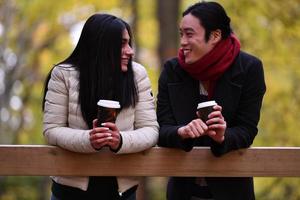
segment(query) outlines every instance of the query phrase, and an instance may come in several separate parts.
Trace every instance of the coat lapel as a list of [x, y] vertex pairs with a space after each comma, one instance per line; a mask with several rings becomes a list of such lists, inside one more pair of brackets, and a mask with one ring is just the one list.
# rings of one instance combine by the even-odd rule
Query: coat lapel
[[179, 82], [173, 83], [169, 83], [168, 86], [169, 95], [172, 109], [173, 112], [177, 123], [182, 125], [188, 123], [192, 120], [196, 118], [196, 110], [198, 102], [199, 96], [199, 92], [198, 88], [197, 81], [188, 76], [187, 73], [180, 68], [176, 68], [176, 72], [180, 80], [177, 81]]
[[231, 121], [232, 117], [233, 117], [232, 113], [237, 109], [238, 103], [239, 102], [242, 88], [242, 84], [241, 82], [244, 78], [242, 77], [243, 71], [241, 67], [240, 62], [239, 56], [238, 56], [230, 69], [224, 73], [224, 74], [219, 80], [216, 85], [215, 91], [213, 96], [214, 100], [216, 100], [217, 103], [222, 106], [222, 113], [226, 120], [227, 121]]

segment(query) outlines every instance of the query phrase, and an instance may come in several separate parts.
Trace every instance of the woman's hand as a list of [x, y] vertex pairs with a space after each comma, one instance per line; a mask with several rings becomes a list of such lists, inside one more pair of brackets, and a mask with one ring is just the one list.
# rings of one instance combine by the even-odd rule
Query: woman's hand
[[109, 146], [112, 150], [117, 150], [120, 144], [121, 138], [120, 134], [118, 129], [114, 123], [107, 122], [102, 124], [102, 127], [97, 127], [97, 120], [96, 118], [93, 122], [93, 128], [90, 132], [90, 142], [94, 149], [98, 150], [105, 146]]
[[109, 133], [111, 134], [111, 138], [109, 140], [108, 145], [112, 150], [116, 150], [118, 149], [121, 142], [121, 136], [119, 131], [117, 127], [114, 123], [108, 122], [104, 123], [101, 125], [107, 128], [109, 128]]

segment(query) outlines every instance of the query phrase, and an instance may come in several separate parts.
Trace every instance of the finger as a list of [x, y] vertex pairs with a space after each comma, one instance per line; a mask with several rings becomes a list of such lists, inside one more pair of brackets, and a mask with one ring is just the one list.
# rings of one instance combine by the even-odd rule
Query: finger
[[107, 144], [113, 140], [113, 137], [109, 136], [107, 137], [101, 138], [96, 140], [96, 143], [101, 144], [102, 143], [106, 143]]
[[94, 129], [96, 133], [101, 133], [108, 132], [111, 130], [107, 127], [98, 127], [94, 128]]
[[211, 112], [208, 116], [209, 120], [211, 118], [217, 118], [215, 117], [222, 118], [223, 118], [221, 111], [215, 111]]
[[188, 131], [188, 134], [191, 138], [195, 138], [200, 136], [200, 135], [196, 129], [195, 127], [190, 127]]
[[103, 127], [99, 127], [101, 128], [97, 127], [92, 129], [91, 130], [89, 133], [90, 137], [92, 135], [94, 135], [98, 133], [108, 132], [109, 130], [109, 128]]
[[90, 136], [90, 140], [94, 140], [92, 141], [97, 140], [103, 138], [111, 137], [113, 136], [109, 133], [97, 133], [95, 134], [94, 134]]
[[214, 125], [210, 125], [209, 128], [210, 129], [220, 129], [225, 130], [226, 129], [226, 125], [224, 124], [212, 124]]
[[115, 150], [119, 147], [120, 143], [118, 142], [109, 142], [108, 145], [111, 149]]
[[208, 120], [207, 119], [206, 123], [208, 126], [209, 127], [211, 126], [209, 125], [213, 125], [211, 124], [217, 123], [218, 119], [217, 121], [217, 118], [213, 118]]
[[108, 145], [109, 141], [107, 138], [101, 138], [103, 139], [99, 139], [91, 142], [91, 145], [96, 149], [102, 148], [103, 146]]
[[201, 136], [205, 134], [205, 133], [208, 129], [207, 125], [203, 123], [204, 124], [200, 126], [199, 124], [197, 127], [197, 129]]
[[190, 126], [191, 132], [193, 136], [193, 138], [198, 137], [202, 134], [197, 130], [198, 129], [194, 126]]
[[212, 130], [208, 130], [207, 133], [208, 136], [212, 137], [216, 135], [217, 134], [216, 131]]
[[222, 125], [226, 124], [225, 120], [220, 118], [213, 118], [209, 120], [208, 119], [207, 123], [209, 126], [214, 124], [218, 124]]
[[216, 118], [212, 118], [208, 120], [206, 121], [208, 122], [206, 122], [208, 126], [212, 125], [213, 124], [224, 124], [224, 120], [222, 118], [218, 118], [214, 117]]
[[194, 138], [195, 137], [189, 125], [185, 126], [185, 127], [183, 131], [183, 134], [185, 138]]
[[97, 126], [98, 119], [94, 119], [93, 122], [93, 128], [96, 128]]
[[217, 111], [222, 111], [222, 107], [220, 105], [216, 105], [212, 108]]
[[101, 125], [110, 129], [113, 131], [117, 131], [118, 130], [115, 124], [116, 123], [108, 122], [104, 122], [106, 123], [102, 123]]
[[183, 129], [180, 131], [180, 136], [184, 139], [190, 138], [194, 138], [196, 137], [192, 130], [191, 129], [190, 125], [187, 125], [181, 128]]
[[200, 119], [199, 120], [199, 124], [204, 131], [206, 131], [208, 128], [207, 124]]
[[108, 144], [111, 145], [116, 145], [120, 143], [120, 140], [117, 138], [113, 138], [112, 136], [112, 138], [108, 140]]
[[94, 128], [90, 130], [89, 134], [90, 136], [96, 133], [96, 130]]
[[193, 121], [192, 131], [193, 131], [196, 137], [198, 137], [202, 135], [203, 135], [203, 134], [207, 128], [206, 124], [200, 120], [197, 120]]

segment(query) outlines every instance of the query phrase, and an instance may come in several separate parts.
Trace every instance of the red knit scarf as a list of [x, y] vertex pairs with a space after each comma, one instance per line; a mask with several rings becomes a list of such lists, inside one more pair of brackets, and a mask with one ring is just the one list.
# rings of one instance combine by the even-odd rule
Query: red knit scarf
[[202, 81], [209, 81], [208, 96], [210, 100], [213, 94], [216, 82], [221, 76], [230, 66], [233, 62], [240, 50], [240, 43], [238, 39], [232, 33], [229, 37], [224, 40], [222, 40], [209, 52], [197, 61], [191, 64], [186, 64], [184, 54], [182, 49], [179, 49], [178, 56], [179, 63], [183, 69], [189, 73], [194, 79]]

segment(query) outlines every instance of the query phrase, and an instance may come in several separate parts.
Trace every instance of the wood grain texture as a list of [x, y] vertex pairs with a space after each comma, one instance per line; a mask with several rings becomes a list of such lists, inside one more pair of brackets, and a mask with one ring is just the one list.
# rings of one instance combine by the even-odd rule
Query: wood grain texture
[[71, 152], [57, 147], [44, 145], [0, 145], [0, 175], [5, 176], [30, 176], [61, 175], [84, 176], [161, 176], [195, 176], [218, 177], [242, 177], [246, 176], [265, 177], [300, 177], [300, 148], [296, 147], [258, 147], [233, 151], [221, 157], [214, 157], [209, 148], [195, 148], [190, 152], [186, 152], [177, 149], [163, 148], [155, 147], [141, 153], [117, 155], [107, 150], [102, 150], [97, 153], [91, 154], [83, 154]]

